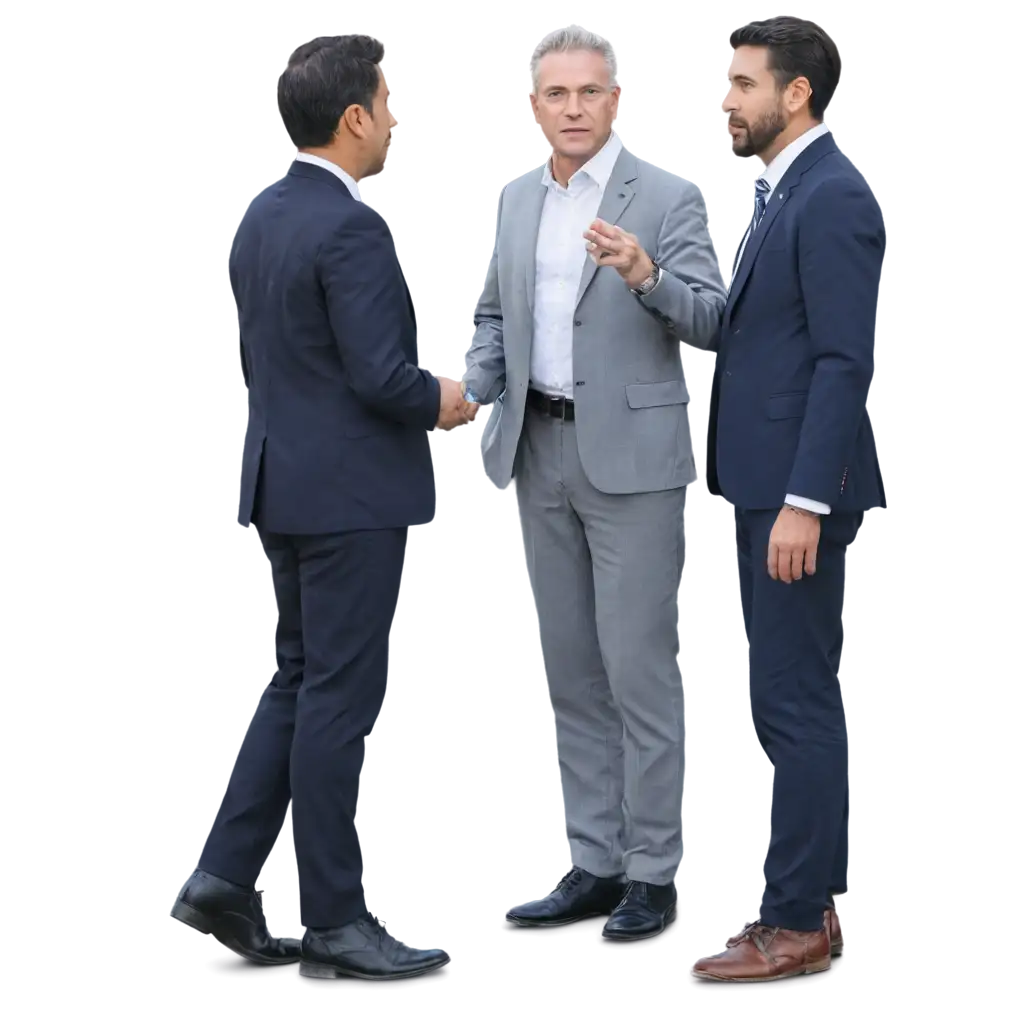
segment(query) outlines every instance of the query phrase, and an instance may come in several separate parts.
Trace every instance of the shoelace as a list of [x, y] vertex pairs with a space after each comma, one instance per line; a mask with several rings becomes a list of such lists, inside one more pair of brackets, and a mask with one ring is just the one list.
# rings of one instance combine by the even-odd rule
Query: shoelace
[[768, 950], [779, 930], [778, 928], [764, 925], [759, 921], [746, 924], [743, 930], [736, 938], [735, 942], [730, 942], [729, 946], [734, 946], [748, 938], [763, 955], [770, 956]]
[[640, 902], [646, 898], [646, 883], [642, 882], [637, 882], [629, 880], [619, 905], [621, 907], [631, 901], [631, 898], [635, 892], [637, 897], [632, 902]]
[[556, 891], [566, 891], [579, 885], [582, 881], [582, 874], [579, 869], [573, 868], [562, 878], [556, 887]]
[[392, 949], [403, 945], [387, 932], [385, 926], [386, 922], [379, 920], [375, 915], [368, 915], [368, 920], [374, 925], [378, 947], [382, 952], [386, 949]]

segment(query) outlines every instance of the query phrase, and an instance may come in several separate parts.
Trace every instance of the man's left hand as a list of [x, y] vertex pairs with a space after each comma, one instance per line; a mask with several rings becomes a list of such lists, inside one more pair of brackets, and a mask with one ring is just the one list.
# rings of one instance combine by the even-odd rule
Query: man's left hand
[[818, 515], [785, 507], [779, 513], [770, 535], [767, 565], [768, 572], [772, 579], [789, 583], [802, 578], [803, 574], [813, 575], [816, 570], [816, 560], [820, 531], [820, 521]]
[[590, 254], [598, 266], [613, 266], [630, 288], [637, 288], [649, 277], [653, 270], [653, 261], [640, 245], [637, 237], [615, 225], [608, 224], [600, 219], [596, 219], [584, 234]]

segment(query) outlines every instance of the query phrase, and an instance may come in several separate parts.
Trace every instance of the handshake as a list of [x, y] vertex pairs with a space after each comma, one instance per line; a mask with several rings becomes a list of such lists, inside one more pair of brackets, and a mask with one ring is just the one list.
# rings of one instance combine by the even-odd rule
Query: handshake
[[439, 377], [440, 391], [440, 411], [436, 426], [440, 429], [447, 431], [474, 420], [479, 408], [479, 403], [466, 401], [464, 393], [464, 384], [444, 377]]

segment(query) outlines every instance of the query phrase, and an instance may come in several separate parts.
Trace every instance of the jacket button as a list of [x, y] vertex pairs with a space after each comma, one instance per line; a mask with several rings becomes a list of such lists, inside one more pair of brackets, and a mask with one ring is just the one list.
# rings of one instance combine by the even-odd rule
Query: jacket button
[[579, 320], [574, 320], [574, 326], [578, 327], [582, 326], [582, 322]]
[[580, 380], [582, 381], [575, 381], [573, 386], [578, 387], [583, 386], [585, 385], [585, 381]]

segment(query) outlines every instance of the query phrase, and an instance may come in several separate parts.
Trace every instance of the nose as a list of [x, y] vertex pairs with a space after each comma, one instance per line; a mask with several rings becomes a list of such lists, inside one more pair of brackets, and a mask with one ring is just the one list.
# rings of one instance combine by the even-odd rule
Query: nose
[[734, 89], [730, 87], [722, 103], [723, 112], [730, 113], [738, 109], [738, 106], [734, 98]]
[[567, 115], [571, 117], [577, 117], [581, 115], [579, 97], [574, 93], [570, 93], [566, 108]]

